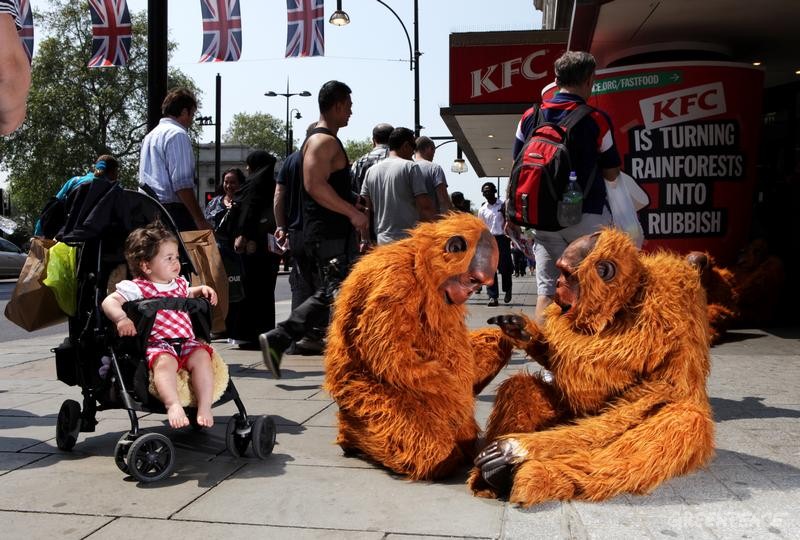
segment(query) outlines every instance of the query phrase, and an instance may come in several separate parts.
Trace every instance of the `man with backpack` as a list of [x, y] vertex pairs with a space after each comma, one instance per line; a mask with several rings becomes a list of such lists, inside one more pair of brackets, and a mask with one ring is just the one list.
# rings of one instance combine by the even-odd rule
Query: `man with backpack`
[[[512, 222], [533, 227], [534, 232], [537, 288], [536, 322], [543, 322], [544, 311], [553, 301], [559, 272], [555, 264], [568, 244], [581, 236], [590, 234], [611, 223], [611, 215], [606, 202], [605, 180], [614, 182], [619, 174], [620, 158], [614, 142], [612, 125], [608, 114], [585, 104], [592, 91], [596, 62], [593, 56], [587, 52], [568, 51], [555, 61], [554, 70], [559, 91], [554, 97], [525, 111], [518, 125], [514, 147], [515, 162], [509, 188], [508, 214]], [[570, 204], [582, 204], [579, 222], [561, 219]], [[577, 191], [569, 180], [573, 171], [577, 180]]]

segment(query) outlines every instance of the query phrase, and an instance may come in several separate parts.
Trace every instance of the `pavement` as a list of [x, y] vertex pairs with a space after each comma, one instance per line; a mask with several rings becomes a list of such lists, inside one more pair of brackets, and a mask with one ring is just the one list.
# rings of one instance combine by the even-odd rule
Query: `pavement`
[[[235, 409], [232, 402], [215, 408], [216, 426], [203, 432], [169, 430], [162, 415], [143, 415], [141, 427], [169, 435], [178, 452], [175, 475], [157, 484], [143, 485], [124, 475], [114, 464], [114, 444], [130, 425], [124, 410], [100, 411], [96, 433], [82, 433], [72, 452], [58, 451], [55, 441], [56, 415], [64, 399], [80, 399], [80, 390], [57, 381], [51, 349], [65, 336], [57, 335], [0, 341], [0, 360], [0, 537], [5, 539], [66, 538], [168, 538], [172, 540], [206, 538], [405, 540], [468, 538], [473, 539], [551, 539], [800, 538], [800, 332], [797, 328], [735, 331], [728, 342], [713, 348], [709, 391], [716, 418], [717, 448], [715, 460], [700, 472], [669, 481], [647, 496], [621, 496], [602, 503], [552, 502], [522, 509], [506, 502], [474, 498], [465, 486], [466, 471], [446, 483], [411, 482], [355, 458], [346, 458], [335, 444], [336, 406], [321, 389], [324, 376], [321, 356], [286, 356], [283, 380], [272, 380], [256, 351], [241, 351], [221, 341], [217, 343], [250, 415], [271, 414], [278, 426], [277, 445], [269, 459], [235, 458], [225, 450], [225, 423]], [[487, 308], [485, 291], [469, 300], [469, 326], [480, 327], [490, 315], [516, 309], [532, 314], [536, 289], [531, 276], [517, 279], [511, 305]], [[486, 422], [498, 382], [531, 365], [517, 355], [477, 400], [476, 413], [480, 423]], [[279, 321], [289, 313], [288, 300], [277, 304]]]

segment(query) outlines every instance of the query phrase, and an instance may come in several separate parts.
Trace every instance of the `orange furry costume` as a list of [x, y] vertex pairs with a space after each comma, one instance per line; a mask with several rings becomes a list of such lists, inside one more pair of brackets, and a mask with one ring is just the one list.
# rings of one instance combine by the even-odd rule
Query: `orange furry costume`
[[707, 253], [694, 251], [687, 255], [687, 261], [699, 271], [701, 283], [706, 293], [707, 303], [707, 314], [708, 318], [711, 344], [716, 344], [720, 341], [731, 324], [739, 318], [738, 306], [738, 294], [734, 286], [734, 274], [729, 270], [717, 265], [714, 259]]
[[482, 222], [470, 214], [458, 213], [434, 223], [423, 223], [414, 229], [409, 238], [376, 248], [357, 263], [342, 286], [336, 301], [325, 354], [325, 387], [338, 405], [339, 432], [337, 442], [347, 453], [363, 452], [368, 458], [412, 479], [432, 479], [444, 477], [460, 466], [470, 464], [477, 451], [476, 444], [479, 428], [474, 418], [475, 396], [509, 360], [513, 345], [497, 327], [469, 332], [465, 322], [466, 309], [463, 303], [481, 284], [491, 283], [497, 263], [497, 244]]
[[550, 499], [583, 499], [599, 501], [624, 492], [646, 493], [668, 479], [703, 466], [712, 457], [714, 444], [712, 413], [705, 388], [709, 369], [709, 350], [704, 295], [696, 273], [682, 258], [667, 254], [639, 254], [626, 235], [612, 228], [571, 243], [557, 264], [562, 273], [557, 285], [556, 302], [548, 308], [542, 329], [524, 317], [506, 316], [506, 324], [500, 326], [533, 356], [550, 369], [554, 377], [551, 385], [535, 374], [519, 373], [500, 385], [485, 439], [493, 442], [480, 453], [468, 482], [476, 495], [494, 497], [510, 487], [510, 501], [528, 506]]

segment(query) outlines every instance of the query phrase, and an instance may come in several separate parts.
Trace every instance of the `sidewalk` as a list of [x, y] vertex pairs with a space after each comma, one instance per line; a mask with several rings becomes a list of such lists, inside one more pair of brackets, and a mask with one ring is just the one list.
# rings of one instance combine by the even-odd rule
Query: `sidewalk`
[[[632, 539], [715, 538], [798, 538], [800, 520], [800, 331], [737, 331], [727, 343], [712, 349], [713, 368], [708, 388], [717, 419], [717, 457], [707, 469], [669, 482], [647, 497], [623, 496], [604, 503], [547, 503], [525, 510], [503, 502], [472, 497], [464, 483], [466, 472], [446, 483], [409, 482], [357, 459], [344, 457], [335, 443], [335, 406], [320, 388], [324, 376], [321, 356], [286, 356], [283, 379], [275, 382], [261, 363], [259, 352], [241, 351], [221, 342], [215, 343], [227, 361], [249, 415], [270, 414], [278, 424], [278, 443], [270, 459], [234, 458], [225, 450], [225, 423], [235, 409], [232, 403], [214, 409], [217, 424], [208, 432], [170, 431], [163, 415], [145, 416], [140, 425], [170, 435], [177, 452], [176, 475], [156, 485], [140, 485], [120, 473], [112, 458], [116, 442], [130, 426], [125, 410], [99, 412], [96, 433], [82, 434], [71, 454], [58, 451], [55, 442], [55, 420], [63, 399], [81, 399], [79, 389], [57, 382], [51, 349], [62, 340], [58, 336], [0, 343], [0, 534], [4, 539], [55, 538], [166, 538], [173, 539], [238, 538], [394, 540], [461, 538], [479, 539], [584, 538]], [[514, 310], [534, 311], [535, 286], [531, 277], [515, 279], [515, 293], [510, 306], [489, 309], [485, 292], [470, 299], [470, 326], [479, 327], [493, 314]], [[517, 355], [477, 401], [477, 417], [482, 424], [488, 416], [497, 382], [526, 367], [524, 358]], [[278, 320], [288, 315], [288, 301], [278, 304]]]

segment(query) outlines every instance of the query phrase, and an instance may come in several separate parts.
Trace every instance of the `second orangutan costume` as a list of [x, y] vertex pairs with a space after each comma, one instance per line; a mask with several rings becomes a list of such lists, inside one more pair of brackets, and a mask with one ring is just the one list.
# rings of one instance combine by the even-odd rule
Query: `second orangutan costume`
[[500, 386], [485, 437], [490, 444], [480, 453], [468, 483], [478, 495], [492, 497], [510, 492], [510, 501], [528, 506], [550, 499], [604, 500], [624, 492], [645, 493], [672, 477], [686, 473], [705, 465], [713, 455], [713, 419], [705, 385], [709, 370], [709, 347], [704, 295], [696, 272], [684, 259], [668, 254], [640, 255], [625, 234], [608, 228], [598, 235], [583, 237], [570, 245], [556, 264], [561, 271], [554, 304], [548, 309], [543, 328], [523, 317], [511, 315], [494, 318], [515, 342], [553, 373], [552, 384], [529, 373], [516, 374]]
[[412, 479], [432, 479], [444, 477], [460, 466], [470, 464], [477, 453], [476, 444], [479, 428], [474, 417], [475, 396], [509, 360], [512, 344], [497, 327], [469, 332], [465, 323], [466, 309], [463, 302], [482, 285], [491, 284], [498, 260], [496, 242], [481, 221], [470, 214], [453, 214], [438, 222], [419, 225], [409, 238], [376, 248], [357, 263], [342, 286], [334, 308], [325, 354], [326, 388], [338, 405], [339, 444], [347, 453], [364, 453], [368, 458]]

